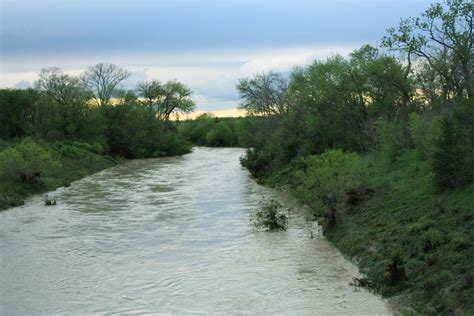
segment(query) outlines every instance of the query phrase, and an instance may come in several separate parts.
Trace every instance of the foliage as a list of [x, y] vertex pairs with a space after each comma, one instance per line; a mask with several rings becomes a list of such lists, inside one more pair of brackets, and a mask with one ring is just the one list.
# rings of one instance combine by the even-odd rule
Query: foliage
[[181, 122], [178, 123], [178, 128], [179, 134], [193, 144], [202, 146], [219, 147], [229, 147], [240, 146], [244, 147], [251, 146], [255, 140], [255, 135], [252, 134], [252, 130], [258, 128], [253, 120], [255, 118], [216, 118], [209, 114], [202, 114], [195, 119]]
[[206, 139], [207, 143], [211, 146], [217, 147], [224, 146], [231, 146], [236, 143], [234, 134], [230, 127], [224, 122], [220, 122], [215, 124], [211, 130], [206, 134]]
[[424, 159], [432, 159], [436, 148], [436, 142], [439, 138], [441, 134], [441, 127], [442, 117], [439, 115], [435, 115], [429, 112], [421, 114], [415, 113], [410, 114], [410, 119], [409, 128], [412, 142], [415, 148], [419, 150], [421, 154]]
[[35, 110], [35, 104], [38, 100], [39, 96], [35, 90], [31, 89], [24, 90], [8, 89], [0, 89], [0, 138], [9, 139], [19, 137], [25, 137], [33, 132], [33, 128], [31, 118], [34, 114]]
[[29, 185], [42, 184], [42, 176], [44, 175], [45, 171], [53, 167], [57, 166], [57, 161], [54, 160], [50, 152], [40, 146], [30, 139], [27, 138], [17, 145], [7, 148], [0, 152], [0, 177], [2, 185], [8, 185], [14, 183]]
[[116, 89], [120, 83], [131, 75], [130, 71], [121, 68], [111, 63], [102, 62], [88, 68], [81, 77], [84, 85], [93, 96], [95, 101], [98, 106], [106, 106], [110, 104], [112, 97], [116, 91]]
[[281, 74], [274, 72], [256, 74], [253, 78], [240, 79], [237, 88], [243, 101], [240, 106], [241, 109], [245, 109], [249, 114], [266, 116], [274, 114], [283, 114], [287, 112], [290, 105], [287, 95], [288, 84]]
[[182, 83], [175, 81], [169, 81], [162, 85], [157, 79], [152, 81], [146, 81], [139, 84], [137, 88], [140, 95], [143, 99], [142, 103], [147, 106], [155, 109], [159, 118], [168, 121], [172, 113], [189, 113], [193, 111], [195, 107], [195, 103], [191, 100], [192, 90]]
[[376, 148], [381, 155], [385, 158], [388, 163], [393, 163], [406, 147], [403, 141], [408, 141], [404, 137], [400, 123], [396, 122], [391, 123], [383, 119], [380, 119], [375, 122], [374, 127], [376, 131], [377, 137], [377, 144]]
[[330, 150], [322, 154], [306, 157], [303, 161], [304, 166], [303, 170], [296, 171], [295, 177], [298, 184], [294, 189], [296, 194], [299, 198], [313, 209], [316, 215], [323, 217], [323, 225], [330, 227], [334, 226], [347, 210], [364, 198], [368, 191], [367, 184], [367, 172], [362, 159], [358, 154], [345, 153], [340, 150]]
[[251, 219], [254, 226], [259, 229], [270, 230], [268, 231], [277, 230], [286, 230], [288, 225], [288, 217], [286, 213], [281, 210], [282, 206], [279, 202], [273, 199], [267, 200], [263, 200], [260, 202], [261, 208], [255, 213]]
[[470, 186], [460, 190], [453, 190], [438, 194], [431, 185], [433, 178], [430, 160], [421, 160], [418, 151], [414, 149], [403, 152], [391, 167], [381, 161], [379, 156], [373, 154], [368, 158], [372, 165], [368, 185], [374, 189], [373, 196], [364, 203], [355, 207], [352, 212], [345, 214], [343, 220], [330, 229], [325, 229], [325, 234], [346, 254], [357, 259], [361, 269], [370, 279], [376, 289], [386, 296], [396, 296], [402, 299], [403, 305], [410, 306], [422, 314], [451, 314], [455, 313], [468, 314], [474, 309], [471, 298], [474, 294], [472, 269], [474, 246], [472, 242], [474, 219], [472, 212], [474, 205], [474, 187]]
[[445, 117], [442, 122], [441, 130], [441, 134], [437, 141], [433, 159], [433, 166], [435, 174], [435, 181], [439, 189], [451, 189], [467, 185], [474, 182], [474, 110], [472, 105], [464, 105], [455, 110], [452, 116]]
[[410, 64], [412, 58], [419, 58], [426, 62], [435, 75], [435, 82], [440, 83], [434, 88], [442, 91], [443, 98], [448, 99], [466, 96], [473, 97], [474, 81], [472, 63], [474, 55], [473, 47], [474, 41], [472, 24], [474, 12], [474, 4], [468, 0], [444, 0], [443, 3], [434, 3], [419, 17], [414, 17], [402, 20], [398, 28], [390, 28], [383, 42], [386, 47], [405, 53]]
[[[139, 104], [125, 104], [112, 107], [107, 107], [103, 109], [104, 116], [107, 123], [107, 127], [105, 134], [110, 152], [114, 155], [126, 158], [142, 158], [162, 156], [173, 154], [181, 154], [189, 152], [189, 146], [183, 146], [182, 141], [175, 137], [169, 137], [176, 132], [165, 128], [165, 123], [158, 120], [153, 109], [145, 107]], [[180, 143], [175, 150], [171, 147]]]
[[11, 143], [10, 146], [0, 151], [0, 209], [21, 205], [24, 199], [30, 195], [47, 191], [70, 183], [85, 176], [116, 164], [115, 160], [110, 157], [97, 154], [92, 146], [86, 143], [76, 142], [63, 142], [50, 144], [30, 139], [25, 139], [18, 143]]

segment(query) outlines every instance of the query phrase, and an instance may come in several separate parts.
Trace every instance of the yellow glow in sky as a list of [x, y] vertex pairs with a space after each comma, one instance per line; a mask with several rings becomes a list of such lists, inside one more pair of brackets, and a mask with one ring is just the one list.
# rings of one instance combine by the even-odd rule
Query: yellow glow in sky
[[[227, 110], [207, 111], [197, 111], [187, 114], [178, 113], [179, 120], [195, 119], [197, 117], [201, 115], [206, 113], [210, 113], [215, 117], [242, 117], [246, 116], [246, 112], [245, 110], [237, 109], [225, 109]], [[173, 120], [177, 120], [177, 116], [173, 114], [172, 118]]]

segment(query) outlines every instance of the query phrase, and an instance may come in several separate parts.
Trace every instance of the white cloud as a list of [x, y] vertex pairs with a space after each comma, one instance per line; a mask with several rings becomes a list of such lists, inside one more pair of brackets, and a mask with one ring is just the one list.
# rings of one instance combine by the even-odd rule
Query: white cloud
[[309, 46], [302, 47], [263, 49], [228, 51], [204, 51], [131, 55], [122, 55], [118, 53], [106, 55], [58, 56], [37, 56], [33, 58], [26, 56], [21, 56], [2, 58], [1, 65], [1, 87], [11, 87], [23, 80], [30, 82], [34, 82], [40, 69], [55, 66], [62, 68], [67, 74], [78, 75], [88, 66], [103, 61], [109, 61], [132, 71], [132, 75], [123, 85], [130, 88], [140, 81], [154, 79], [164, 81], [176, 79], [190, 86], [195, 93], [195, 100], [200, 110], [207, 110], [224, 109], [224, 106], [238, 106], [238, 97], [235, 86], [239, 78], [246, 77], [258, 72], [273, 70], [285, 72], [296, 66], [304, 66], [316, 59], [323, 59], [335, 53], [347, 55], [356, 47], [327, 47]]

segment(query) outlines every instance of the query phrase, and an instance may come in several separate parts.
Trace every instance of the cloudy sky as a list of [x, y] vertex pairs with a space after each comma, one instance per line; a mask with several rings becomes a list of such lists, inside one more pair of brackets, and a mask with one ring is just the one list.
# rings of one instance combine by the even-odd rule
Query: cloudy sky
[[321, 59], [335, 53], [344, 55], [366, 43], [376, 45], [388, 27], [396, 26], [401, 17], [416, 16], [430, 5], [431, 0], [316, 0], [310, 1], [288, 0], [177, 0], [171, 1], [149, 0], [0, 0], [1, 23], [0, 32], [0, 87], [25, 87], [33, 83], [40, 69], [56, 66], [71, 74], [80, 74], [87, 66], [103, 61], [111, 62], [132, 71], [133, 75], [124, 83], [125, 87], [132, 87], [139, 81], [157, 79], [162, 81], [176, 79], [189, 85], [194, 91], [199, 110], [211, 111], [236, 107], [239, 101], [235, 86], [238, 79], [260, 71], [275, 70], [285, 72], [298, 65], [305, 65], [316, 59]]

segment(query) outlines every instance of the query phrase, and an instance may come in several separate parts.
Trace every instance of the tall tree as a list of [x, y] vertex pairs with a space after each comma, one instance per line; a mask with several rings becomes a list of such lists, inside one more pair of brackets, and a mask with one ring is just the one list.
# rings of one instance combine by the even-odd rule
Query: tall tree
[[156, 111], [158, 118], [163, 120], [168, 121], [172, 113], [189, 113], [193, 111], [195, 107], [195, 104], [191, 98], [192, 94], [192, 90], [184, 84], [176, 81], [169, 81], [163, 84], [156, 80], [152, 81], [147, 81], [139, 84], [137, 88], [139, 94], [143, 99], [142, 103], [150, 107], [153, 107]]
[[[39, 91], [42, 97], [39, 106], [43, 107], [43, 115], [46, 109], [49, 114], [42, 118], [43, 124], [49, 124], [48, 133], [54, 131], [59, 133], [63, 136], [72, 137], [80, 137], [86, 129], [86, 126], [88, 121], [87, 116], [90, 111], [88, 103], [92, 95], [85, 87], [83, 81], [79, 78], [63, 73], [61, 69], [57, 68], [42, 69], [39, 75], [39, 79], [35, 84], [36, 89]], [[43, 116], [38, 113], [37, 118]]]
[[39, 74], [39, 79], [35, 83], [35, 88], [39, 91], [51, 97], [53, 100], [62, 105], [68, 105], [74, 103], [82, 103], [90, 96], [86, 91], [84, 86], [79, 78], [65, 74], [60, 68], [54, 67], [52, 68], [42, 69]]
[[34, 130], [35, 108], [39, 97], [37, 91], [30, 88], [25, 90], [13, 89], [0, 89], [0, 138], [6, 138], [24, 137]]
[[242, 99], [242, 102], [239, 108], [246, 110], [249, 114], [266, 116], [284, 114], [288, 113], [290, 106], [287, 98], [288, 82], [283, 78], [281, 74], [272, 71], [272, 72], [256, 74], [254, 77], [240, 79], [237, 88]]
[[406, 54], [410, 66], [413, 57], [422, 59], [442, 78], [443, 84], [440, 88], [448, 98], [452, 96], [463, 96], [472, 97], [474, 93], [474, 73], [473, 60], [474, 50], [473, 27], [474, 3], [470, 0], [444, 0], [443, 3], [436, 3], [426, 10], [421, 16], [402, 20], [398, 28], [388, 28], [388, 35], [383, 40], [383, 45], [393, 50], [401, 51]]
[[142, 103], [147, 106], [152, 107], [154, 106], [157, 107], [162, 98], [163, 94], [163, 89], [161, 83], [157, 80], [153, 80], [151, 81], [146, 81], [142, 82], [137, 85], [137, 90], [139, 94], [142, 98]]
[[90, 90], [94, 97], [94, 99], [99, 106], [105, 106], [110, 104], [110, 101], [116, 89], [121, 82], [130, 76], [131, 73], [127, 70], [120, 68], [114, 64], [102, 62], [88, 68], [82, 76], [85, 86]]

